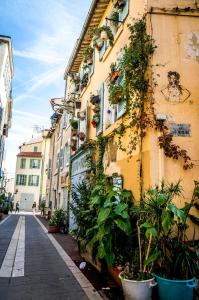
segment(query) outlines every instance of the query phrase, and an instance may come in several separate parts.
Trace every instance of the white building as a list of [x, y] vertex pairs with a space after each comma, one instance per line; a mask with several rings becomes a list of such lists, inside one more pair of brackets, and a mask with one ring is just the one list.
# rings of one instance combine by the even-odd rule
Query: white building
[[38, 138], [33, 139], [28, 142], [20, 146], [20, 151], [17, 155], [16, 169], [15, 174], [15, 178], [14, 199], [15, 205], [18, 200], [20, 205], [20, 209], [30, 211], [32, 207], [33, 202], [36, 202], [36, 206], [38, 210], [40, 200], [46, 200], [42, 197], [45, 195], [46, 185], [46, 178], [47, 158], [49, 154], [50, 139], [48, 137], [48, 132], [47, 130], [43, 132], [43, 136]]
[[13, 71], [13, 60], [12, 49], [11, 38], [7, 36], [0, 35], [0, 181], [3, 177], [2, 164], [4, 156], [4, 151], [5, 139], [8, 135], [8, 130], [11, 126], [12, 110], [12, 81], [14, 72]]

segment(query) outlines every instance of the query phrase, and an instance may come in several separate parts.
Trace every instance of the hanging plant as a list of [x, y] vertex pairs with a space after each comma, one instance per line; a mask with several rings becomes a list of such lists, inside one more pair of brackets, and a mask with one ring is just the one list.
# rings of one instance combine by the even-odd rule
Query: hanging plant
[[84, 111], [79, 112], [77, 113], [77, 117], [80, 121], [84, 121], [86, 116], [86, 112]]
[[76, 146], [76, 142], [75, 144], [72, 144], [71, 147], [72, 151], [75, 152], [77, 148]]
[[80, 140], [83, 141], [85, 140], [85, 133], [83, 132], [79, 132], [79, 134], [78, 135]]
[[88, 46], [84, 51], [84, 63], [87, 65], [92, 65], [93, 63], [93, 48], [90, 46]]
[[91, 122], [91, 124], [92, 124], [94, 128], [96, 128], [100, 121], [100, 114], [99, 113], [95, 113], [93, 116], [93, 118]]
[[71, 119], [70, 122], [72, 129], [73, 129], [77, 130], [78, 128], [78, 121], [73, 119]]
[[118, 11], [113, 10], [111, 13], [110, 17], [111, 21], [111, 24], [116, 27], [118, 26], [119, 22], [119, 15]]
[[[108, 26], [104, 26], [100, 27], [92, 29], [93, 41], [93, 46], [96, 47], [96, 45], [100, 46], [102, 47], [103, 46], [103, 42], [108, 40], [111, 47], [112, 46], [113, 46], [114, 37], [110, 27]], [[102, 45], [100, 42], [100, 45], [99, 44], [100, 41], [102, 41]]]
[[117, 8], [115, 9], [119, 10], [123, 9], [124, 5], [125, 7], [126, 1], [127, 0], [113, 0], [113, 4], [114, 8]]
[[115, 84], [115, 82], [110, 82], [109, 87], [109, 101], [111, 105], [113, 105], [117, 104], [122, 100], [124, 99], [123, 87], [120, 85]]
[[88, 73], [84, 73], [83, 77], [81, 81], [81, 85], [83, 88], [87, 86], [89, 78]]
[[99, 104], [100, 103], [100, 99], [99, 95], [91, 95], [90, 100], [92, 105]]
[[100, 105], [96, 103], [93, 109], [93, 112], [98, 113], [100, 110]]
[[111, 73], [110, 71], [109, 76], [111, 82], [115, 82], [115, 80], [119, 77], [120, 73], [120, 72], [117, 68], [116, 63], [112, 63], [110, 66]]

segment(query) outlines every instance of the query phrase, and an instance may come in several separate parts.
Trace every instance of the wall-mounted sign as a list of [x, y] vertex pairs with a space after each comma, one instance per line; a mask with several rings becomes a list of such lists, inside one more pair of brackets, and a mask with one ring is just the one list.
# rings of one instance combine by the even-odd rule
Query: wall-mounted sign
[[174, 136], [179, 136], [183, 137], [190, 136], [191, 126], [190, 124], [171, 124], [171, 131]]
[[122, 176], [116, 176], [118, 177], [114, 177], [112, 178], [113, 182], [113, 187], [116, 188], [122, 189], [123, 185], [123, 180]]

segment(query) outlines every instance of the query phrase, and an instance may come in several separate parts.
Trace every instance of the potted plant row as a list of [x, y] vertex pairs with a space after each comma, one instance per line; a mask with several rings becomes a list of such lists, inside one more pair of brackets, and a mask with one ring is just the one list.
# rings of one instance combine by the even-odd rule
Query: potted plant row
[[[193, 290], [195, 286], [195, 276], [198, 271], [198, 255], [190, 250], [186, 240], [186, 231], [188, 228], [187, 220], [189, 213], [194, 201], [196, 200], [195, 189], [191, 202], [186, 204], [181, 208], [177, 208], [173, 200], [177, 197], [182, 196], [181, 191], [180, 183], [167, 185], [163, 181], [160, 187], [156, 187], [148, 190], [145, 194], [140, 206], [133, 208], [133, 215], [137, 220], [138, 254], [132, 257], [132, 264], [128, 264], [124, 271], [120, 275], [122, 282], [124, 293], [126, 299], [151, 299], [151, 285], [154, 285], [153, 281], [155, 277], [157, 283], [159, 300], [165, 300], [172, 299], [179, 300], [184, 299], [189, 300], [193, 300]], [[143, 276], [146, 276], [145, 279], [143, 282]], [[151, 275], [151, 279], [148, 279]]]

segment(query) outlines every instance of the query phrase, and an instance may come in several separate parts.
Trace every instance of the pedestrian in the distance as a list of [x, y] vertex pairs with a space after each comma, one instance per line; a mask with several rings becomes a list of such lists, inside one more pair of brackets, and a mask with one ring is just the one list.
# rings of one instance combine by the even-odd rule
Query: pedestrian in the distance
[[33, 202], [32, 208], [33, 216], [35, 214], [36, 208], [36, 202]]
[[11, 202], [10, 205], [10, 211], [12, 214], [13, 208], [13, 202]]
[[18, 212], [19, 214], [19, 202], [17, 201], [15, 209], [15, 213]]

